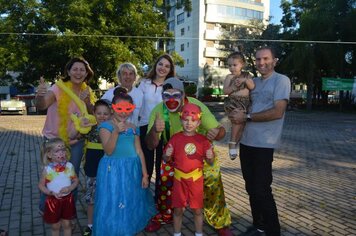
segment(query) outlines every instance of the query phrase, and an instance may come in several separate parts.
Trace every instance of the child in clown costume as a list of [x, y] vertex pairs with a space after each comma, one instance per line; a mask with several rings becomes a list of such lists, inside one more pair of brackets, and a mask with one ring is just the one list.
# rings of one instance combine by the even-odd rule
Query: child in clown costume
[[213, 164], [214, 159], [214, 155], [211, 142], [203, 135], [197, 133], [196, 130], [200, 124], [201, 108], [193, 103], [188, 103], [182, 107], [181, 116], [183, 131], [173, 135], [165, 147], [163, 159], [167, 161], [173, 161], [174, 173], [172, 196], [172, 205], [174, 209], [173, 217], [174, 225], [174, 236], [181, 236], [181, 231], [182, 219], [185, 208], [189, 205], [193, 212], [194, 216], [195, 229], [196, 231], [195, 236], [202, 236], [203, 224], [203, 181], [204, 179], [203, 174], [204, 158], [209, 164]]
[[93, 231], [93, 235], [134, 235], [141, 231], [156, 212], [153, 197], [148, 188], [148, 176], [146, 168], [144, 156], [141, 148], [139, 136], [139, 129], [127, 120], [134, 110], [135, 106], [131, 97], [125, 88], [120, 87], [114, 90], [114, 97], [112, 102], [112, 106], [114, 113], [111, 120], [103, 122], [99, 126], [99, 134], [105, 154], [100, 161], [97, 173]]
[[53, 138], [44, 143], [43, 152], [43, 161], [45, 165], [42, 175], [38, 185], [41, 192], [47, 196], [45, 201], [43, 218], [46, 223], [51, 224], [52, 231], [52, 235], [59, 235], [61, 227], [63, 228], [63, 232], [65, 236], [71, 235], [72, 231], [71, 224], [71, 220], [76, 217], [76, 209], [72, 192], [78, 185], [79, 181], [76, 175], [73, 165], [67, 161], [67, 150], [64, 141], [59, 138]]

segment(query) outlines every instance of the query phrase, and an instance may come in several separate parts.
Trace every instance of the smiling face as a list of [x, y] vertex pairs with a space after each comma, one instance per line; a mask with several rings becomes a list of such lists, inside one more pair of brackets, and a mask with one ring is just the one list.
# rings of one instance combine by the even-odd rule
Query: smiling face
[[122, 68], [122, 70], [120, 72], [119, 83], [120, 81], [121, 86], [126, 88], [130, 91], [132, 89], [133, 83], [134, 83], [136, 79], [136, 75], [134, 71], [129, 69], [130, 68]]
[[74, 84], [81, 84], [85, 79], [88, 74], [86, 70], [84, 63], [80, 62], [75, 62], [72, 66], [68, 71], [68, 74], [70, 78], [70, 81]]
[[274, 72], [274, 68], [276, 65], [277, 59], [273, 57], [271, 50], [267, 49], [261, 49], [256, 52], [256, 67], [261, 74], [263, 78], [267, 78]]
[[156, 77], [159, 78], [166, 78], [169, 73], [170, 73], [172, 65], [171, 64], [166, 58], [161, 58], [158, 62], [156, 66]]
[[94, 115], [98, 124], [98, 125], [105, 121], [109, 119], [111, 115], [111, 111], [108, 106], [102, 105], [100, 105], [95, 108]]

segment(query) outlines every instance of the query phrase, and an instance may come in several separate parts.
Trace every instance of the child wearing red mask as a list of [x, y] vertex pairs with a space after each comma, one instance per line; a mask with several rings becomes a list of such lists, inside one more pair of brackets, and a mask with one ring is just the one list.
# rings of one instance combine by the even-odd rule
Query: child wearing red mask
[[201, 123], [200, 119], [201, 113], [200, 107], [191, 103], [187, 103], [182, 108], [181, 114], [180, 114], [183, 131], [175, 134], [171, 138], [168, 142], [164, 150], [163, 158], [167, 161], [173, 161], [174, 173], [172, 199], [172, 203], [174, 210], [173, 216], [174, 226], [174, 236], [181, 236], [181, 232], [182, 218], [184, 213], [184, 209], [189, 205], [193, 212], [196, 232], [195, 236], [202, 236], [203, 222], [203, 200], [204, 196], [203, 191], [203, 174], [204, 158], [209, 164], [213, 164], [214, 160], [214, 155], [211, 142], [203, 135], [197, 133], [196, 130]]

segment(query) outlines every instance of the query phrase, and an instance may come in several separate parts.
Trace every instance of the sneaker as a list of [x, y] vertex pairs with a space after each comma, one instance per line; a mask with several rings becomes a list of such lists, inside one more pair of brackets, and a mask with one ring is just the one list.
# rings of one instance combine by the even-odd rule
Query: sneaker
[[90, 236], [92, 232], [92, 229], [91, 228], [87, 226], [84, 231], [83, 236]]
[[225, 228], [217, 229], [217, 231], [218, 235], [221, 236], [233, 236], [232, 232], [231, 231], [228, 227], [223, 227]]

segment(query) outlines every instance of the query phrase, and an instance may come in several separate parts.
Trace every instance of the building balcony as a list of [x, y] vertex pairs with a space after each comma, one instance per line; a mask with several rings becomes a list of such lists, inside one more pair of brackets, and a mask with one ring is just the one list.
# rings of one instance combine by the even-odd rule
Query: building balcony
[[205, 30], [205, 40], [218, 40], [220, 39], [222, 35], [221, 31], [217, 30]]
[[220, 50], [215, 48], [210, 47], [206, 47], [208, 48], [205, 48], [204, 52], [204, 56], [206, 57], [217, 58], [225, 58], [227, 56], [227, 52], [225, 51]]

